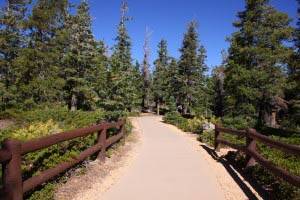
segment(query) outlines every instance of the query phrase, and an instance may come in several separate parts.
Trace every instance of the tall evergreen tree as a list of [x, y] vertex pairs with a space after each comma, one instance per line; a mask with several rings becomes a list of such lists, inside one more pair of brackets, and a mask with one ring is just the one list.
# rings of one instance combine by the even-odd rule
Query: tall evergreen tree
[[299, 127], [300, 121], [300, 1], [298, 0], [297, 0], [298, 4], [297, 17], [297, 22], [293, 37], [294, 47], [294, 51], [291, 56], [288, 67], [288, 86], [289, 86], [286, 92], [286, 97], [289, 103], [288, 105], [289, 105], [288, 113], [285, 113], [284, 117], [288, 123], [286, 125], [290, 128], [297, 128], [298, 125]]
[[[155, 69], [153, 73], [153, 89], [152, 87], [155, 104], [156, 102], [157, 114], [161, 113], [159, 112], [161, 104], [168, 102], [170, 95], [169, 96], [169, 91], [168, 74], [168, 70], [170, 63], [170, 57], [168, 56], [167, 45], [167, 41], [162, 39], [158, 45], [158, 58], [154, 61]], [[169, 78], [173, 78], [175, 77], [171, 77]]]
[[[89, 110], [94, 109], [96, 104], [97, 96], [93, 88], [92, 82], [95, 81], [94, 75], [97, 73], [97, 67], [102, 67], [96, 65], [96, 59], [97, 54], [96, 47], [97, 43], [96, 43], [92, 34], [91, 21], [92, 20], [89, 11], [90, 8], [88, 2], [84, 0], [82, 0], [77, 8], [77, 14], [73, 16], [68, 14], [68, 19], [66, 22], [66, 29], [68, 37], [68, 47], [67, 47], [64, 59], [64, 66], [63, 75], [66, 82], [65, 89], [67, 96], [67, 102], [69, 106], [70, 110], [82, 109]], [[97, 77], [100, 79], [102, 77]]]
[[225, 97], [226, 94], [224, 88], [225, 72], [224, 72], [226, 64], [227, 64], [227, 56], [224, 50], [222, 52], [222, 56], [223, 60], [220, 66], [215, 67], [212, 72], [212, 79], [211, 77], [212, 84], [211, 82], [212, 92], [213, 94], [211, 95], [212, 97], [211, 101], [213, 102], [213, 107], [214, 115], [217, 117], [223, 117], [225, 113], [225, 104], [226, 106]]
[[133, 94], [133, 101], [132, 103], [133, 107], [136, 111], [140, 111], [141, 109], [142, 100], [143, 92], [143, 81], [142, 74], [140, 70], [140, 65], [137, 61], [134, 67], [132, 75], [133, 76], [134, 90], [132, 96]]
[[63, 102], [62, 88], [64, 84], [63, 79], [59, 78], [60, 64], [60, 59], [61, 55], [57, 43], [58, 31], [63, 26], [63, 22], [68, 3], [67, 0], [60, 1], [50, 0], [38, 0], [33, 7], [32, 12], [27, 21], [26, 25], [28, 36], [27, 46], [21, 52], [17, 62], [19, 66], [22, 66], [22, 76], [20, 80], [21, 102], [24, 102], [26, 108], [30, 108], [37, 105], [59, 103]]
[[179, 97], [178, 88], [178, 64], [177, 60], [173, 57], [170, 57], [170, 61], [167, 70], [167, 77], [166, 75], [167, 87], [168, 95], [167, 99], [168, 99], [166, 102], [169, 108], [173, 106], [174, 108], [174, 104], [177, 105], [178, 101], [178, 95]]
[[104, 102], [107, 97], [108, 88], [108, 84], [106, 83], [108, 64], [109, 64], [108, 59], [107, 48], [103, 41], [97, 42], [96, 49], [96, 57], [94, 57], [92, 68], [89, 71], [89, 77], [88, 81], [91, 88], [96, 94], [97, 98], [97, 103], [98, 107], [103, 105], [103, 100]]
[[6, 6], [2, 7], [0, 11], [0, 75], [0, 109], [4, 110], [17, 105], [18, 87], [17, 89], [18, 80], [20, 77], [20, 66], [17, 65], [16, 60], [19, 56], [21, 49], [24, 44], [23, 29], [24, 24], [27, 0], [7, 0]]
[[131, 45], [130, 38], [127, 32], [126, 23], [129, 19], [125, 16], [128, 9], [128, 5], [126, 1], [122, 3], [121, 12], [122, 14], [120, 23], [118, 27], [118, 34], [115, 39], [117, 43], [115, 45], [113, 49], [113, 53], [110, 59], [110, 67], [108, 71], [108, 82], [110, 85], [109, 91], [109, 95], [105, 103], [105, 107], [110, 110], [126, 110], [130, 111], [134, 106], [135, 102], [138, 100], [134, 94], [137, 90], [136, 86], [134, 85], [133, 74], [132, 60], [131, 53]]
[[198, 23], [193, 21], [189, 23], [187, 32], [184, 37], [180, 51], [181, 55], [180, 60], [178, 66], [178, 87], [177, 85], [178, 91], [178, 103], [183, 106], [183, 111], [186, 115], [186, 113], [191, 112], [191, 108], [199, 105], [199, 93], [201, 92], [204, 81], [203, 74], [206, 68], [204, 63], [206, 57], [205, 54], [205, 50], [203, 46], [199, 46], [198, 35], [196, 31]]
[[211, 102], [209, 102], [209, 98], [208, 77], [204, 74], [208, 69], [207, 65], [206, 64], [206, 57], [207, 59], [206, 51], [203, 45], [200, 45], [198, 49], [197, 61], [198, 63], [198, 69], [196, 69], [194, 73], [195, 79], [195, 88], [194, 101], [192, 101], [192, 108], [197, 115], [203, 115], [204, 114], [206, 118], [211, 113], [210, 108], [210, 106]]
[[290, 54], [290, 50], [281, 43], [290, 38], [293, 30], [289, 25], [290, 20], [287, 14], [276, 11], [274, 7], [269, 5], [269, 0], [246, 0], [246, 6], [244, 11], [238, 13], [239, 20], [232, 24], [238, 29], [229, 40], [231, 44], [229, 51], [228, 67], [226, 69], [225, 87], [227, 94], [227, 113], [234, 115], [238, 115], [251, 116], [257, 119], [257, 122], [261, 124], [271, 120], [268, 119], [272, 112], [276, 111], [284, 106], [283, 94], [286, 78], [283, 71], [283, 67]]

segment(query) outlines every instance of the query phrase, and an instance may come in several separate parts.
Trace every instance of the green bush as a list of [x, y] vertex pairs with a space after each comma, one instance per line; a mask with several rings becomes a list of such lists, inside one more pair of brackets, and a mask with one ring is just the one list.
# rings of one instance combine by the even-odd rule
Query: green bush
[[203, 132], [203, 125], [209, 120], [205, 119], [206, 118], [202, 116], [191, 118], [186, 118], [182, 116], [179, 112], [175, 111], [171, 112], [170, 112], [164, 115], [163, 120], [167, 123], [172, 124], [176, 126], [186, 132], [200, 133]]
[[253, 118], [249, 116], [237, 116], [233, 117], [229, 116], [225, 116], [227, 117], [222, 118], [222, 123], [224, 127], [230, 128], [238, 130], [248, 130], [246, 129], [251, 128], [255, 127], [256, 123], [256, 120]]
[[199, 133], [198, 140], [203, 143], [207, 143], [210, 146], [214, 146], [215, 136], [215, 132], [213, 131], [208, 131], [204, 132], [200, 134]]
[[202, 133], [203, 131], [203, 125], [208, 121], [202, 116], [198, 117], [200, 118], [188, 119], [187, 121], [189, 129], [188, 131], [190, 132], [197, 133]]
[[171, 111], [173, 112], [169, 112], [163, 116], [163, 120], [167, 123], [175, 125], [181, 124], [184, 119], [179, 112], [175, 111]]

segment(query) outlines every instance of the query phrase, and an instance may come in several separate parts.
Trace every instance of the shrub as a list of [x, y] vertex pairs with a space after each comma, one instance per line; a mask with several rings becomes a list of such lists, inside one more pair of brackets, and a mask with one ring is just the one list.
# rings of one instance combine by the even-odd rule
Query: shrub
[[253, 118], [249, 116], [237, 116], [233, 117], [231, 116], [227, 116], [223, 118], [222, 117], [222, 122], [224, 126], [230, 128], [238, 130], [245, 130], [249, 128], [255, 127], [256, 123], [256, 120]]
[[174, 125], [186, 132], [201, 133], [203, 130], [203, 124], [208, 121], [204, 118], [206, 117], [201, 116], [197, 118], [191, 118], [187, 119], [182, 116], [181, 115], [179, 112], [175, 111], [165, 114], [163, 118], [166, 123], [169, 123]]
[[206, 119], [202, 117], [200, 118], [188, 119], [187, 122], [188, 126], [188, 130], [187, 131], [195, 133], [199, 133], [203, 132], [203, 125], [206, 121]]
[[173, 112], [168, 112], [168, 113], [164, 115], [163, 120], [167, 123], [175, 125], [179, 125], [184, 119], [180, 114], [180, 113], [176, 111], [171, 111]]
[[215, 145], [214, 144], [215, 139], [215, 135], [214, 131], [208, 131], [204, 132], [200, 134], [199, 135], [197, 139], [199, 139], [197, 140], [203, 143], [206, 143], [211, 146]]

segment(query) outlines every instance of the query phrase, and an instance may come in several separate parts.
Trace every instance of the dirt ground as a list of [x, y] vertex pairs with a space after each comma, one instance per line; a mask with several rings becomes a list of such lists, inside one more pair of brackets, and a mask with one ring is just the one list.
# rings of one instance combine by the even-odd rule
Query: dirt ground
[[10, 120], [0, 120], [0, 130], [3, 129], [5, 129], [10, 126], [14, 124], [15, 124], [15, 122]]

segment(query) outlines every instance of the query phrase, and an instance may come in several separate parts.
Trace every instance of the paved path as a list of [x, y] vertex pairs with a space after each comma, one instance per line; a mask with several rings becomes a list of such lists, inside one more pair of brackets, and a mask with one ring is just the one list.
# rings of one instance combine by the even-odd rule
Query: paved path
[[219, 186], [215, 177], [211, 172], [207, 163], [197, 152], [188, 141], [175, 131], [162, 122], [156, 117], [144, 117], [137, 119], [143, 132], [142, 137], [143, 143], [141, 151], [129, 168], [127, 173], [122, 176], [103, 196], [103, 200], [193, 200], [220, 200], [225, 198]]

